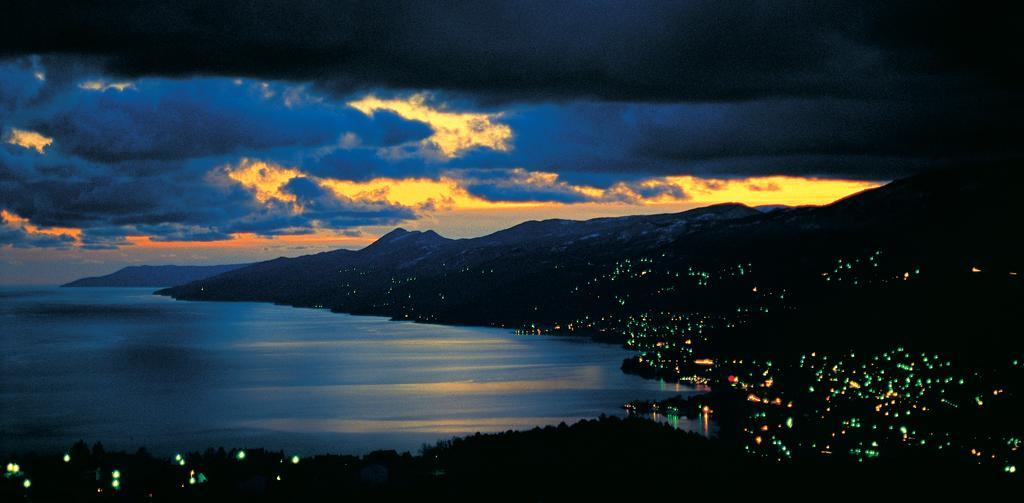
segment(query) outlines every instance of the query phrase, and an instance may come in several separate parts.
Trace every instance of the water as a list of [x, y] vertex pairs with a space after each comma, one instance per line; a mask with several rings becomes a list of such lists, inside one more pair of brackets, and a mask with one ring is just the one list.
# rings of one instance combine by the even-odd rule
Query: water
[[[528, 428], [608, 414], [621, 415], [621, 404], [634, 398], [653, 399], [694, 392], [690, 387], [661, 383], [623, 374], [618, 368], [628, 352], [618, 347], [576, 339], [514, 335], [506, 330], [416, 324], [256, 303], [181, 302], [151, 294], [152, 289], [21, 287], [1, 287], [0, 300], [0, 452], [67, 448], [74, 440], [101, 441], [109, 448], [132, 449], [144, 445], [156, 454], [216, 446], [284, 449], [302, 454], [329, 452], [362, 453], [381, 448], [416, 451], [422, 444], [457, 435]], [[683, 418], [680, 428], [706, 432], [706, 425]]]

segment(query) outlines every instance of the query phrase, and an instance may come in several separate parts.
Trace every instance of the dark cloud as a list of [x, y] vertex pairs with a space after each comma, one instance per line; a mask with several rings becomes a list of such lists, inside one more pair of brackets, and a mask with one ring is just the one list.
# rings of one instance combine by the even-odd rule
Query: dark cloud
[[591, 97], [634, 101], [728, 101], [784, 96], [890, 96], [894, 93], [933, 92], [951, 85], [1003, 86], [1021, 62], [1015, 35], [1021, 12], [1018, 4], [981, 5], [958, 2], [813, 2], [809, 1], [731, 2], [710, 1], [664, 2], [571, 1], [473, 2], [327, 2], [312, 0], [277, 2], [212, 2], [189, 0], [176, 2], [136, 1], [102, 2], [20, 2], [6, 7], [0, 38], [3, 55], [74, 54], [94, 59], [110, 73], [126, 75], [239, 75], [313, 82], [342, 92], [379, 87], [445, 90], [478, 94], [485, 98], [514, 97], [532, 99]]
[[626, 178], [658, 175], [689, 174], [724, 177], [774, 175], [794, 175], [886, 180], [902, 177], [924, 169], [1020, 158], [1022, 150], [1015, 138], [1024, 125], [1024, 115], [1015, 112], [1015, 106], [1002, 107], [987, 96], [951, 97], [943, 102], [820, 98], [755, 100], [730, 103], [684, 103], [674, 104], [583, 102], [521, 106], [502, 120], [516, 132], [515, 149], [509, 154], [483, 150], [449, 162], [452, 167], [492, 167], [522, 166], [565, 174], [567, 181], [605, 186]]
[[75, 85], [67, 86], [64, 93], [52, 93], [44, 106], [24, 107], [14, 115], [23, 127], [60, 139], [59, 149], [92, 161], [121, 162], [128, 160], [176, 160], [282, 147], [314, 147], [334, 142], [347, 130], [360, 131], [359, 143], [388, 146], [425, 137], [431, 133], [425, 124], [400, 119], [387, 112], [371, 119], [350, 107], [298, 101], [292, 93], [303, 93], [300, 86], [277, 84], [234, 83], [229, 79], [198, 79], [179, 81], [152, 79], [141, 81], [122, 91], [111, 89], [100, 91], [84, 90]]
[[376, 111], [370, 120], [374, 127], [368, 128], [361, 137], [357, 138], [358, 144], [374, 145], [386, 147], [421, 140], [430, 136], [433, 132], [427, 124], [402, 118], [398, 115], [389, 111]]
[[590, 200], [586, 195], [570, 187], [535, 185], [524, 183], [518, 183], [514, 180], [509, 182], [473, 182], [467, 183], [463, 186], [469, 194], [491, 201], [516, 202], [545, 202], [578, 203]]
[[148, 236], [154, 241], [196, 241], [200, 242], [211, 241], [231, 240], [234, 237], [229, 233], [218, 230], [216, 229], [221, 226], [214, 227], [208, 226], [192, 226], [176, 224], [161, 224], [157, 225], [145, 225], [135, 226], [136, 231]]
[[[1022, 125], [1022, 57], [1015, 34], [1022, 7], [1013, 3], [982, 6], [963, 2], [719, 2], [387, 2], [125, 2], [18, 3], [7, 8], [0, 29], [0, 55], [20, 58], [21, 74], [1, 74], [0, 107], [17, 110], [89, 75], [111, 78], [150, 76], [243, 76], [271, 80], [270, 88], [238, 94], [228, 79], [150, 89], [136, 97], [91, 93], [29, 123], [64, 138], [62, 147], [92, 160], [169, 159], [325, 144], [355, 130], [346, 147], [296, 157], [311, 174], [359, 180], [377, 176], [435, 176], [441, 166], [417, 158], [415, 141], [429, 134], [427, 126], [381, 111], [372, 120], [344, 107], [277, 110], [256, 102], [268, 90], [275, 105], [319, 103], [313, 92], [328, 92], [338, 99], [369, 91], [388, 96], [426, 88], [454, 104], [499, 106], [516, 133], [513, 155], [479, 149], [451, 162], [449, 166], [509, 168], [517, 166], [557, 172], [729, 176], [784, 174], [890, 179], [932, 167], [1024, 158], [1015, 137]], [[32, 81], [30, 68], [47, 70], [47, 87]], [[386, 160], [379, 155], [381, 146], [392, 147]]]
[[118, 227], [93, 227], [84, 229], [81, 238], [80, 247], [87, 250], [112, 250], [120, 247], [133, 245], [125, 236], [125, 229]]
[[32, 233], [20, 227], [15, 228], [5, 227], [0, 227], [0, 246], [6, 245], [10, 245], [16, 248], [70, 248], [74, 243], [74, 237], [66, 234], [60, 234], [54, 235], [48, 234]]
[[[648, 179], [640, 181], [618, 180], [613, 183], [600, 184], [588, 183], [588, 179], [595, 178], [584, 175], [570, 177], [578, 181], [575, 185], [556, 173], [531, 173], [518, 167], [517, 169], [463, 169], [446, 171], [445, 175], [455, 180], [470, 194], [489, 201], [500, 202], [553, 202], [569, 204], [588, 202], [618, 202], [635, 203], [645, 199], [668, 196], [681, 200], [688, 197], [678, 185], [654, 179]], [[603, 189], [599, 191], [585, 190], [592, 187]]]
[[[6, 64], [0, 64], [0, 118], [7, 116], [15, 110], [26, 106], [44, 85], [33, 75], [32, 63], [30, 58], [23, 58]], [[5, 125], [0, 122], [0, 126]]]

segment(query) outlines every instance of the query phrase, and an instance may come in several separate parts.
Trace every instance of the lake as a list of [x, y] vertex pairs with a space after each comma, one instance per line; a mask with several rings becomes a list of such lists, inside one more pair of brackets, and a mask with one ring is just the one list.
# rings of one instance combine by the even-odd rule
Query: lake
[[[223, 447], [264, 447], [305, 454], [329, 452], [358, 454], [377, 449], [418, 450], [422, 444], [458, 435], [529, 428], [603, 415], [622, 415], [622, 404], [634, 398], [652, 399], [694, 393], [693, 388], [643, 379], [621, 373], [619, 366], [629, 352], [619, 347], [576, 338], [513, 335], [510, 330], [421, 324], [256, 303], [184, 302], [152, 295], [153, 288], [0, 287], [0, 453], [45, 449], [62, 450], [78, 439], [132, 451], [143, 444], [155, 453]], [[699, 421], [682, 418], [676, 426], [707, 433]]]

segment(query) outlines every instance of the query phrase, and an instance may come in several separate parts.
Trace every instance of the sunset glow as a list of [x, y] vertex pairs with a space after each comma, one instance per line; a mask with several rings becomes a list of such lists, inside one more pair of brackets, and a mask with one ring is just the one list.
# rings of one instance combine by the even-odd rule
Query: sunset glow
[[[432, 227], [443, 235], [471, 237], [498, 230], [517, 220], [554, 218], [581, 219], [639, 213], [673, 212], [719, 203], [741, 203], [749, 206], [776, 205], [797, 206], [826, 204], [881, 184], [874, 182], [788, 177], [765, 177], [738, 179], [708, 179], [696, 177], [669, 177], [645, 180], [633, 185], [638, 187], [668, 184], [679, 188], [685, 198], [662, 194], [645, 199], [624, 183], [603, 189], [590, 186], [573, 186], [560, 181], [555, 173], [528, 173], [523, 178], [527, 184], [540, 185], [563, 184], [568, 189], [590, 197], [591, 201], [571, 204], [537, 201], [491, 201], [470, 194], [455, 176], [443, 176], [438, 179], [418, 178], [378, 178], [360, 182], [327, 178], [315, 178], [317, 183], [343, 199], [371, 202], [383, 202], [415, 208], [423, 223], [407, 222], [411, 228]], [[314, 232], [291, 235], [263, 236], [252, 233], [235, 233], [228, 239], [201, 241], [154, 239], [143, 234], [128, 234], [126, 240], [134, 247], [162, 249], [189, 248], [254, 248], [272, 244], [315, 245], [346, 247], [362, 247], [391, 228], [370, 226], [360, 233], [345, 233], [340, 229], [321, 228]], [[307, 176], [299, 169], [256, 160], [243, 159], [236, 165], [222, 168], [227, 178], [251, 191], [253, 199], [261, 203], [277, 202], [289, 204], [294, 213], [303, 213], [294, 196], [283, 189], [292, 179]], [[50, 235], [69, 235], [80, 241], [83, 231], [75, 228], [44, 228], [33, 225], [26, 219], [4, 210], [3, 214], [6, 224], [22, 226], [29, 232]]]

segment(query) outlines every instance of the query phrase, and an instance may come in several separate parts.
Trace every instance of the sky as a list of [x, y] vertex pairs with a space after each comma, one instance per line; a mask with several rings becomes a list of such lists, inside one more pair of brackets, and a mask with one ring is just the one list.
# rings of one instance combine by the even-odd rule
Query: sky
[[363, 246], [395, 227], [435, 230], [446, 237], [477, 237], [526, 220], [675, 212], [724, 201], [754, 206], [823, 204], [931, 168], [963, 170], [1021, 159], [1022, 57], [1015, 31], [1023, 19], [1018, 5], [976, 5], [960, 2], [490, 2], [175, 2], [21, 2], [5, 7], [0, 24], [0, 283], [58, 283], [138, 264], [204, 264], [237, 263]]

